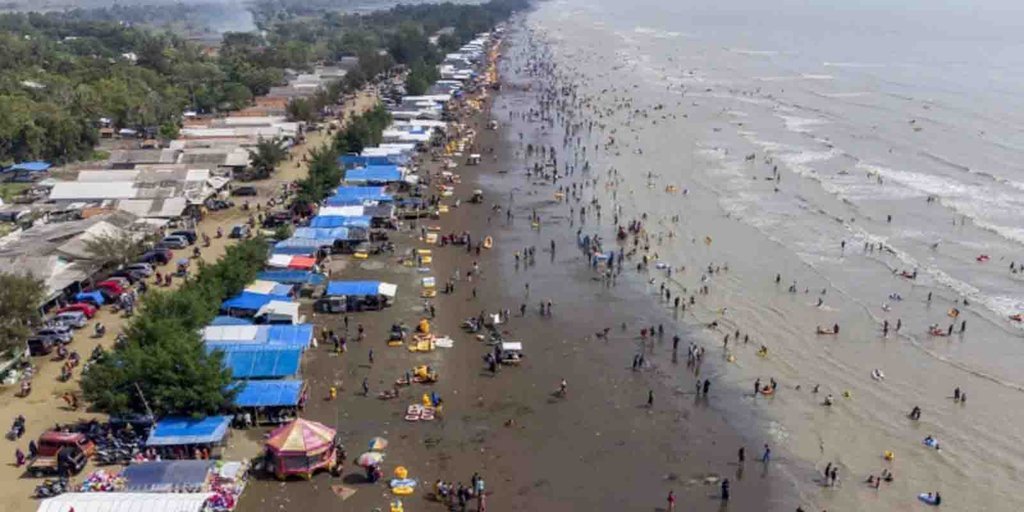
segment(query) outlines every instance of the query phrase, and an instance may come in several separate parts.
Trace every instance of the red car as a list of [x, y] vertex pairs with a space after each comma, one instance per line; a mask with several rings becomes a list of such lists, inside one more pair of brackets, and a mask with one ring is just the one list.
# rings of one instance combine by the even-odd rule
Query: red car
[[96, 313], [98, 310], [94, 305], [82, 302], [77, 302], [56, 310], [56, 314], [67, 312], [82, 312], [86, 317], [91, 319]]
[[104, 295], [115, 299], [121, 296], [125, 291], [121, 284], [116, 281], [111, 280], [107, 280], [96, 284], [95, 288], [99, 289], [100, 291], [105, 292]]

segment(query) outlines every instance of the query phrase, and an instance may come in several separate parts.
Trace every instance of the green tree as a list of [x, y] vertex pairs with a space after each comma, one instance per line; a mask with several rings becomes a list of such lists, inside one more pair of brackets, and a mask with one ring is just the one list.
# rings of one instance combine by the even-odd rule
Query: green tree
[[293, 121], [299, 121], [312, 122], [317, 120], [318, 116], [317, 110], [314, 104], [311, 100], [304, 98], [293, 98], [288, 104], [286, 110], [289, 119]]
[[42, 281], [33, 276], [2, 273], [0, 277], [0, 351], [5, 352], [16, 347], [23, 346], [26, 340], [32, 333], [33, 326], [37, 325], [40, 319], [39, 308], [45, 296], [45, 287]]
[[147, 242], [152, 240], [127, 232], [96, 235], [84, 240], [85, 250], [93, 261], [104, 267], [112, 267], [117, 268], [135, 261], [145, 250]]
[[286, 158], [288, 154], [286, 149], [282, 145], [280, 140], [276, 138], [268, 140], [261, 138], [258, 142], [255, 150], [249, 150], [250, 158], [250, 166], [255, 172], [258, 179], [264, 179], [270, 176], [278, 164]]

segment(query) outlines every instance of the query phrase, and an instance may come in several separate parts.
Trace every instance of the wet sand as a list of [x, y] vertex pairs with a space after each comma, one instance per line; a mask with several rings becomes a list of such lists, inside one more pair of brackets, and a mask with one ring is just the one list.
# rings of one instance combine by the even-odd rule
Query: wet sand
[[[302, 416], [337, 426], [353, 459], [372, 436], [385, 436], [391, 442], [383, 468], [387, 478], [398, 464], [406, 467], [422, 486], [404, 500], [407, 510], [443, 509], [424, 500], [435, 480], [467, 483], [475, 471], [487, 480], [489, 510], [664, 510], [669, 490], [674, 490], [681, 510], [719, 510], [717, 478], [726, 477], [732, 481], [731, 509], [754, 510], [772, 499], [767, 479], [779, 460], [767, 468], [758, 462], [761, 445], [748, 443], [745, 466], [735, 464], [737, 448], [745, 444], [715, 408], [717, 389], [706, 400], [694, 397], [695, 378], [686, 370], [685, 349], [692, 337], [683, 331], [678, 363], [671, 356], [672, 328], [646, 344], [647, 369], [631, 372], [630, 359], [642, 348], [637, 335], [642, 325], [672, 324], [672, 318], [643, 287], [622, 282], [610, 289], [595, 281], [575, 243], [575, 231], [558, 220], [550, 189], [535, 195], [523, 192], [524, 174], [497, 174], [516, 165], [514, 149], [502, 143], [502, 131], [486, 131], [487, 112], [470, 119], [478, 134], [474, 151], [485, 155], [482, 165], [456, 168], [462, 182], [455, 191], [462, 204], [436, 222], [442, 233], [469, 231], [475, 240], [493, 235], [496, 247], [477, 256], [461, 246], [435, 247], [432, 274], [441, 284], [458, 268], [462, 276], [452, 295], [438, 294], [433, 332], [453, 337], [456, 346], [422, 355], [386, 346], [387, 331], [394, 321], [414, 325], [424, 311], [418, 281], [421, 275], [383, 259], [337, 261], [334, 268], [335, 279], [378, 279], [399, 284], [398, 299], [389, 310], [350, 315], [349, 351], [339, 357], [324, 345], [307, 353], [302, 371], [312, 395]], [[390, 498], [384, 483], [364, 484], [362, 471], [350, 464], [340, 481], [322, 473], [306, 481], [256, 481], [245, 494], [239, 510], [341, 507], [357, 511], [386, 506]], [[463, 318], [507, 308], [513, 312], [504, 337], [523, 342], [527, 359], [518, 367], [503, 367], [497, 375], [490, 375], [481, 359], [491, 348], [458, 328]], [[401, 398], [384, 402], [374, 397], [413, 365], [429, 364], [441, 372], [438, 384], [402, 389]], [[444, 417], [432, 423], [403, 422], [404, 408], [432, 389], [445, 400]], [[411, 247], [426, 247], [408, 227], [392, 235], [400, 253]], [[517, 270], [513, 252], [536, 245], [536, 264]], [[309, 316], [321, 328], [344, 330], [342, 314]], [[514, 195], [513, 222], [507, 224], [503, 210], [489, 214], [494, 203], [504, 207], [510, 191]], [[340, 483], [358, 491], [344, 503], [329, 490]], [[485, 190], [484, 205], [467, 202], [473, 188]], [[534, 208], [545, 219], [539, 231], [531, 228], [529, 218]], [[553, 300], [551, 317], [538, 315], [538, 302]], [[343, 384], [338, 400], [326, 401], [329, 385]], [[351, 341], [358, 322], [367, 328], [364, 342]], [[478, 261], [482, 274], [469, 283], [464, 274]], [[554, 393], [563, 377], [568, 383], [568, 398], [558, 398]], [[716, 361], [705, 361], [701, 377], [714, 376]], [[596, 339], [594, 332], [612, 326], [608, 340]], [[683, 385], [667, 384], [666, 374], [681, 376]], [[370, 397], [361, 396], [361, 381], [369, 378]], [[654, 407], [646, 407], [649, 389], [655, 393]], [[519, 305], [526, 303], [526, 318], [519, 317]], [[247, 434], [257, 440], [266, 428]], [[551, 239], [557, 246], [553, 256], [548, 250]]]

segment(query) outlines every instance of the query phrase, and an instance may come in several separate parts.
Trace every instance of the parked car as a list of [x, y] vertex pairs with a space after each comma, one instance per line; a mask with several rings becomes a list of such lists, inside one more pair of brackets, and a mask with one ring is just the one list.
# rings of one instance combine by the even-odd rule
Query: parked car
[[258, 195], [256, 188], [251, 186], [241, 186], [233, 189], [231, 193], [234, 196], [254, 196]]
[[285, 211], [276, 211], [267, 215], [261, 225], [266, 228], [275, 228], [282, 225], [290, 224], [292, 220], [292, 216], [291, 212]]
[[211, 199], [206, 202], [206, 206], [209, 210], [214, 211], [222, 210], [227, 209], [234, 206], [234, 203], [232, 201], [221, 199]]
[[247, 225], [241, 224], [233, 227], [230, 233], [230, 238], [247, 238], [250, 234], [250, 227]]
[[126, 291], [118, 282], [109, 280], [98, 283], [95, 287], [94, 291], [99, 291], [107, 302], [115, 301], [120, 298], [122, 294]]
[[125, 290], [129, 289], [131, 286], [131, 281], [128, 277], [112, 275], [100, 283], [109, 283], [116, 284]]
[[169, 234], [172, 236], [177, 236], [184, 237], [187, 241], [189, 245], [193, 245], [198, 238], [197, 233], [193, 230], [177, 230]]
[[58, 324], [64, 325], [73, 329], [79, 329], [85, 326], [88, 320], [85, 314], [80, 311], [69, 311], [57, 314], [51, 318], [51, 321]]
[[188, 240], [184, 237], [176, 235], [172, 235], [165, 237], [159, 242], [158, 246], [163, 246], [172, 249], [181, 249], [186, 248], [189, 244]]
[[60, 314], [68, 312], [80, 312], [84, 314], [86, 318], [90, 319], [97, 313], [98, 309], [95, 305], [82, 302], [78, 302], [58, 309], [55, 313], [59, 315]]
[[147, 276], [141, 272], [127, 269], [121, 269], [112, 273], [110, 277], [113, 278], [122, 278], [127, 280], [129, 284], [134, 284], [145, 279]]
[[36, 357], [43, 356], [50, 354], [58, 343], [51, 338], [47, 338], [36, 336], [32, 336], [27, 339], [27, 345], [30, 356]]
[[140, 262], [152, 265], [155, 264], [160, 265], [164, 265], [171, 261], [173, 257], [173, 253], [166, 249], [154, 249], [143, 254], [140, 258]]
[[96, 450], [95, 444], [85, 435], [81, 433], [60, 432], [51, 430], [43, 433], [37, 441], [37, 454], [29, 464], [27, 470], [33, 477], [56, 474], [77, 474], [85, 467], [88, 457], [94, 454]]
[[152, 275], [154, 272], [153, 266], [147, 263], [143, 263], [134, 263], [126, 266], [125, 268], [126, 270], [139, 272], [147, 277]]
[[37, 337], [49, 339], [59, 343], [69, 343], [72, 339], [73, 335], [70, 328], [66, 326], [58, 324], [41, 328], [42, 329], [37, 330], [34, 336]]

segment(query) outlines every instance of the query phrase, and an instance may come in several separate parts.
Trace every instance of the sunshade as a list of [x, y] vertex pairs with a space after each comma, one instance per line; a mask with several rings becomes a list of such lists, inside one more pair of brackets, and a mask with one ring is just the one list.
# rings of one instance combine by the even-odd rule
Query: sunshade
[[277, 453], [296, 454], [309, 454], [318, 453], [330, 447], [335, 438], [336, 431], [320, 423], [300, 418], [292, 422], [282, 426], [271, 432], [266, 442], [267, 447]]
[[366, 452], [359, 456], [355, 461], [355, 465], [366, 468], [380, 464], [384, 459], [384, 455], [379, 452]]

